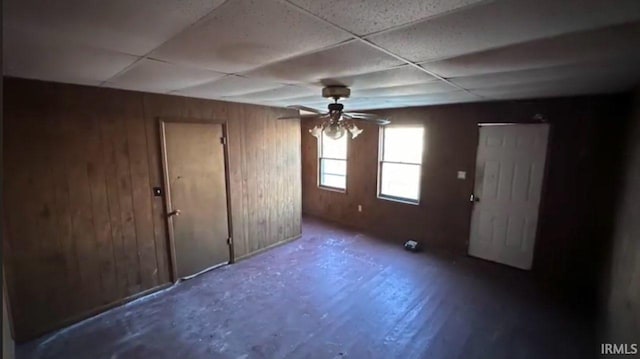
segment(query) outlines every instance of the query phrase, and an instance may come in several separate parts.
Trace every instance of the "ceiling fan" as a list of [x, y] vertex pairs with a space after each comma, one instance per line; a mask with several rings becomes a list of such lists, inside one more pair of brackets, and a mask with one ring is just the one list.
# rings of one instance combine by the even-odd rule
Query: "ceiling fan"
[[323, 119], [323, 123], [308, 131], [317, 138], [321, 136], [323, 132], [330, 138], [335, 139], [339, 139], [343, 137], [347, 131], [351, 133], [353, 139], [364, 131], [356, 126], [356, 121], [364, 121], [381, 125], [388, 125], [390, 121], [377, 115], [373, 114], [350, 112], [343, 112], [344, 105], [337, 102], [342, 98], [348, 98], [350, 95], [350, 88], [343, 86], [330, 86], [322, 88], [322, 96], [326, 98], [332, 98], [335, 102], [328, 105], [328, 112], [322, 112], [312, 108], [298, 105], [288, 106], [287, 108], [309, 112], [313, 113], [304, 115], [279, 117], [279, 119]]

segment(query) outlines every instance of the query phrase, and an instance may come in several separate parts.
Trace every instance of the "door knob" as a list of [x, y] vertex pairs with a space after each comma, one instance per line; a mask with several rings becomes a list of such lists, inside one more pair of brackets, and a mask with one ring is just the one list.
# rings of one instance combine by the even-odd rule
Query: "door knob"
[[474, 202], [479, 202], [480, 199], [475, 194], [471, 194], [470, 197], [469, 201], [473, 203]]
[[168, 212], [168, 217], [175, 216], [179, 216], [181, 212], [181, 210], [177, 209], [175, 210], [174, 210], [169, 213]]

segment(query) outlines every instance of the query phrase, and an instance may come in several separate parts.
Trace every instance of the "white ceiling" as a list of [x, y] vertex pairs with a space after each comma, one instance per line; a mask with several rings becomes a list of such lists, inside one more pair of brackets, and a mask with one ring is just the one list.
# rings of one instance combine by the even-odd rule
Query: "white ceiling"
[[319, 96], [323, 85], [343, 84], [352, 87], [352, 97], [344, 102], [348, 110], [414, 106], [449, 103], [606, 93], [629, 90], [640, 82], [640, 0], [562, 0], [258, 0], [77, 0], [4, 0], [3, 55], [5, 75], [17, 77], [279, 106], [296, 104], [324, 109], [328, 101]]

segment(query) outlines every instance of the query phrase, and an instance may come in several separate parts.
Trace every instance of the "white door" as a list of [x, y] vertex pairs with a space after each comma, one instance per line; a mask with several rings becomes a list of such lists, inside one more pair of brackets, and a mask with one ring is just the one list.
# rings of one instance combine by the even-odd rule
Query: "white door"
[[471, 229], [468, 253], [473, 256], [505, 264], [523, 269], [531, 269], [545, 164], [549, 128], [548, 124], [507, 124], [481, 126], [479, 130], [479, 139], [477, 155], [474, 193], [472, 197], [474, 204], [471, 221]]

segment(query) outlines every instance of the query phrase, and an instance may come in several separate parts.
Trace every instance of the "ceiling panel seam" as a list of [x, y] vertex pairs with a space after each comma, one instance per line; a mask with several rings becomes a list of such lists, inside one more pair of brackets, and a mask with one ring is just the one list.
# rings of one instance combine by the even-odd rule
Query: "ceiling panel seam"
[[[270, 62], [258, 65], [258, 66], [245, 70], [236, 72], [224, 72], [207, 67], [188, 65], [179, 63], [175, 63], [151, 56], [147, 56], [146, 59], [177, 65], [183, 66], [196, 69], [200, 69], [212, 71], [227, 75], [234, 75], [244, 77], [248, 77], [247, 74], [253, 71], [276, 64], [282, 62], [324, 51], [357, 41], [355, 38], [350, 38], [318, 49], [314, 49]], [[294, 85], [294, 83], [288, 84], [290, 83], [282, 83], [285, 85]], [[187, 88], [174, 89], [177, 91]]]
[[[193, 89], [199, 87], [217, 82], [222, 80], [236, 77], [237, 78], [252, 79], [256, 79], [237, 73], [229, 73], [221, 77], [213, 80], [198, 84], [192, 85], [177, 89], [168, 91], [168, 94], [178, 93], [182, 91]], [[292, 84], [288, 84], [275, 81], [270, 81], [264, 80], [278, 85], [281, 87], [284, 86], [293, 86]], [[240, 95], [245, 95], [250, 93], [266, 91], [268, 90], [259, 90], [257, 91], [252, 91], [247, 93], [243, 93]]]
[[[338, 47], [349, 44], [358, 40], [354, 38], [350, 38], [340, 42], [307, 51], [283, 58], [273, 61], [265, 63], [249, 69], [228, 74], [246, 77], [250, 72], [283, 62], [302, 57], [329, 50]], [[293, 85], [296, 83], [286, 84], [287, 85]]]
[[403, 62], [449, 85], [479, 98], [484, 98], [484, 97], [456, 84], [437, 74], [424, 68], [418, 64], [392, 52], [366, 39], [362, 36], [356, 34], [332, 22], [327, 20], [288, 0], [274, 0], [283, 3], [307, 15], [322, 21], [331, 26], [350, 35], [361, 42]]

